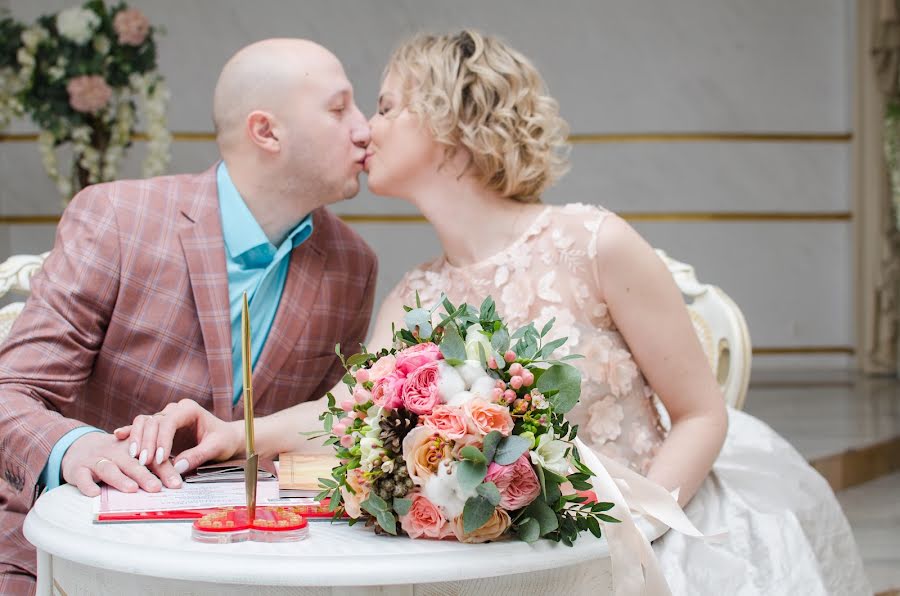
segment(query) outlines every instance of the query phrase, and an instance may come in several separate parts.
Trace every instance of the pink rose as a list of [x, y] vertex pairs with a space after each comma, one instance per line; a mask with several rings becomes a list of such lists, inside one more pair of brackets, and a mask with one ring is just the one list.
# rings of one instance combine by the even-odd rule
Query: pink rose
[[396, 367], [396, 357], [393, 355], [386, 355], [375, 362], [368, 371], [369, 380], [375, 382], [385, 377], [394, 371]]
[[401, 371], [406, 375], [410, 375], [413, 371], [426, 364], [434, 362], [443, 358], [437, 345], [429, 342], [412, 346], [403, 350], [397, 354], [396, 363], [396, 368]]
[[540, 493], [541, 489], [540, 484], [527, 455], [525, 453], [511, 465], [503, 466], [493, 462], [489, 465], [485, 481], [495, 483], [501, 495], [499, 506], [507, 511], [515, 511], [531, 503]]
[[467, 422], [465, 414], [461, 408], [445, 405], [439, 405], [433, 409], [432, 414], [424, 418], [424, 425], [439, 433], [444, 438], [450, 440], [460, 440], [467, 435]]
[[399, 371], [395, 371], [373, 383], [372, 397], [374, 404], [391, 409], [395, 409], [401, 405], [401, 390], [405, 381], [405, 377]]
[[480, 399], [475, 399], [466, 403], [464, 407], [468, 420], [469, 431], [483, 436], [495, 430], [499, 431], [505, 437], [512, 433], [514, 423], [508, 407], [490, 403]]
[[84, 113], [96, 113], [108, 104], [112, 91], [102, 76], [96, 75], [83, 75], [74, 77], [67, 82], [67, 89], [69, 96], [69, 103], [74, 110]]
[[113, 26], [118, 36], [119, 43], [123, 45], [138, 46], [142, 45], [146, 39], [149, 33], [150, 25], [148, 20], [142, 12], [134, 8], [120, 11], [115, 15], [113, 22]]
[[408, 375], [400, 392], [402, 403], [410, 411], [420, 415], [430, 414], [435, 407], [440, 404], [440, 393], [438, 389], [439, 369], [437, 360], [421, 366]]
[[438, 507], [421, 494], [413, 494], [412, 499], [412, 504], [407, 514], [399, 517], [401, 526], [412, 539], [422, 537], [438, 539], [453, 535], [452, 528]]
[[347, 484], [356, 492], [352, 493], [344, 487], [341, 487], [341, 491], [345, 510], [349, 516], [355, 519], [361, 515], [361, 502], [365, 500], [368, 496], [369, 491], [367, 486], [362, 479], [362, 470], [358, 469], [349, 470], [347, 474]]

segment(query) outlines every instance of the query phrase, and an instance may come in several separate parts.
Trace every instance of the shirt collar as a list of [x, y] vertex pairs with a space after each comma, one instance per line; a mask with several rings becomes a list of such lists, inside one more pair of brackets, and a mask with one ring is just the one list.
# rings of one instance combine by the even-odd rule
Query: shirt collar
[[293, 248], [301, 244], [311, 236], [313, 229], [312, 214], [307, 215], [289, 234], [278, 249], [270, 242], [259, 224], [250, 211], [230, 177], [225, 161], [221, 161], [217, 169], [217, 181], [224, 242], [229, 255], [233, 260], [252, 252], [266, 254], [270, 259], [281, 249], [287, 245]]

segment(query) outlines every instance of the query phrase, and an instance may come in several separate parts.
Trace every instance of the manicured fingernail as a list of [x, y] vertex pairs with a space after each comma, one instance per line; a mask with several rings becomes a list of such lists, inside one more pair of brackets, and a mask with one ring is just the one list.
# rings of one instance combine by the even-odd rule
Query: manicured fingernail
[[174, 466], [175, 471], [179, 474], [183, 474], [189, 466], [187, 460], [181, 459], [176, 462]]
[[143, 449], [140, 454], [139, 461], [140, 465], [145, 465], [147, 461], [148, 455], [148, 451], [147, 449]]
[[182, 482], [182, 481], [181, 477], [177, 475], [172, 475], [174, 476], [169, 477], [169, 487], [172, 488], [176, 488], [181, 486]]
[[129, 448], [129, 454], [132, 458], [136, 456], [138, 447], [136, 442], [132, 442]]
[[163, 460], [163, 455], [164, 451], [162, 447], [158, 447], [156, 451], [155, 460], [155, 461], [157, 465], [161, 464]]
[[136, 491], [138, 488], [137, 484], [136, 484], [132, 482], [127, 484], [127, 490], [132, 491]]

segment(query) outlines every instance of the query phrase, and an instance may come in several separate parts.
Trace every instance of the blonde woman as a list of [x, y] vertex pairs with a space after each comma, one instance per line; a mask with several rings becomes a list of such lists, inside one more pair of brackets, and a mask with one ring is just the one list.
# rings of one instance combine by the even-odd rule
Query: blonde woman
[[[420, 35], [398, 47], [386, 68], [365, 162], [370, 190], [414, 204], [433, 226], [444, 253], [407, 273], [384, 301], [369, 346], [388, 345], [391, 327], [418, 293], [424, 303], [433, 303], [444, 291], [453, 302], [478, 303], [490, 293], [512, 329], [532, 321], [540, 326], [555, 317], [554, 336], [569, 338], [565, 348], [586, 358], [573, 361], [583, 374], [582, 401], [569, 415], [587, 444], [671, 490], [679, 489], [679, 500], [695, 525], [704, 530], [728, 529], [727, 539], [720, 543], [700, 541], [670, 531], [654, 545], [669, 585], [677, 594], [870, 594], [853, 537], [830, 488], [785, 441], [763, 423], [742, 412], [727, 410], [673, 279], [651, 247], [622, 219], [599, 206], [540, 204], [541, 194], [565, 169], [567, 127], [532, 62], [503, 42], [470, 30], [451, 35]], [[181, 455], [193, 468], [201, 459], [230, 457], [242, 449], [240, 423], [225, 424], [189, 404], [174, 408], [160, 436], [167, 449], [175, 427], [201, 419], [200, 446]], [[257, 423], [257, 450], [271, 454], [297, 447], [298, 424], [314, 429], [321, 402], [301, 404]], [[653, 402], [659, 399], [672, 423], [664, 430]]]

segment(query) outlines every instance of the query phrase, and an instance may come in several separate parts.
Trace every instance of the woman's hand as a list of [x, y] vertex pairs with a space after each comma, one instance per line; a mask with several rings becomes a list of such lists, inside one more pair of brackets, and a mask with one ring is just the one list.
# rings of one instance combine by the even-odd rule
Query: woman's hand
[[173, 456], [175, 472], [182, 474], [208, 461], [224, 461], [232, 458], [243, 451], [244, 435], [243, 422], [224, 422], [192, 400], [184, 399], [176, 403], [170, 403], [158, 414], [137, 416], [132, 425], [119, 428], [114, 431], [116, 439], [128, 441], [130, 455], [137, 458], [140, 464], [152, 463], [158, 465], [173, 455], [173, 446], [186, 444], [192, 446]]

